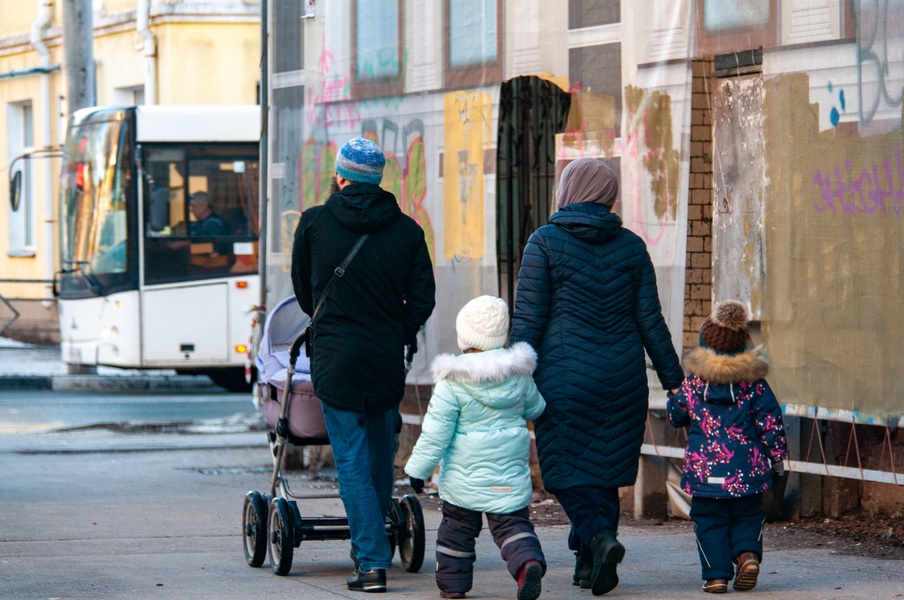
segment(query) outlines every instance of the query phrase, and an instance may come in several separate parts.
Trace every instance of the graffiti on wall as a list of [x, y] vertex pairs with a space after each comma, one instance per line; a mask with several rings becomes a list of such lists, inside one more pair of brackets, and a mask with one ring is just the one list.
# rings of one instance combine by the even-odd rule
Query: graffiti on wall
[[[870, 123], [881, 108], [900, 108], [902, 104], [902, 62], [896, 57], [900, 55], [900, 29], [904, 21], [904, 5], [898, 0], [876, 0], [872, 2], [857, 2], [857, 60], [858, 92], [861, 124]], [[900, 123], [900, 111], [898, 111], [896, 122]]]
[[621, 151], [623, 159], [623, 178], [627, 180], [622, 193], [626, 206], [632, 206], [634, 213], [627, 217], [633, 228], [648, 244], [657, 245], [667, 229], [662, 225], [676, 221], [679, 196], [679, 175], [680, 151], [673, 146], [671, 98], [667, 93], [627, 86], [625, 90], [626, 124]]
[[[427, 190], [426, 161], [424, 146], [424, 125], [420, 119], [410, 119], [405, 126], [388, 117], [377, 119], [361, 119], [360, 124], [360, 135], [372, 140], [382, 148], [386, 157], [386, 163], [381, 187], [395, 195], [403, 212], [411, 217], [423, 228], [431, 259], [434, 255], [434, 238], [433, 227], [425, 205]], [[335, 162], [338, 145], [346, 140], [332, 140], [324, 130], [305, 139], [299, 159], [299, 184], [298, 215], [308, 208], [324, 203], [328, 197], [331, 179], [335, 171]]]
[[817, 167], [812, 178], [811, 190], [813, 207], [820, 213], [829, 211], [833, 216], [868, 214], [878, 213], [882, 216], [900, 216], [904, 210], [904, 161], [902, 161], [902, 147], [888, 148], [886, 154], [867, 163], [862, 169], [856, 170], [851, 157], [844, 158], [843, 164], [830, 165], [824, 170]]
[[820, 130], [819, 109], [809, 102], [810, 78], [804, 73], [777, 76], [766, 81], [764, 135], [766, 151], [765, 218], [766, 277], [764, 311], [764, 327], [768, 358], [773, 367], [776, 388], [788, 404], [857, 411], [872, 415], [900, 415], [904, 373], [897, 364], [904, 351], [904, 281], [896, 275], [904, 264], [904, 232], [897, 217], [904, 206], [903, 164], [904, 136], [900, 130], [877, 135], [839, 135], [833, 130]]
[[601, 157], [621, 156], [622, 176], [620, 195], [623, 206], [632, 212], [624, 216], [626, 223], [651, 245], [659, 245], [666, 230], [663, 224], [676, 222], [679, 197], [679, 179], [680, 151], [673, 145], [671, 100], [667, 93], [629, 86], [625, 89], [626, 111], [626, 128], [621, 140], [615, 137], [615, 102], [613, 98], [581, 91], [579, 85], [572, 89], [573, 105], [569, 115], [565, 134], [561, 136], [557, 153], [559, 160], [570, 160], [586, 156]]
[[493, 145], [492, 116], [492, 96], [486, 92], [451, 92], [444, 96], [444, 136], [445, 144], [443, 162], [444, 190], [444, 256], [449, 259], [459, 258], [481, 258], [484, 254], [485, 237], [484, 224], [484, 151]]

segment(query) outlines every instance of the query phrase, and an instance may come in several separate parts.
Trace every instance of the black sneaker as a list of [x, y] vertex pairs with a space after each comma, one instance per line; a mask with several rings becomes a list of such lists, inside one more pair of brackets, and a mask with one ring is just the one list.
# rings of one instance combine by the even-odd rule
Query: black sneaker
[[384, 569], [375, 569], [368, 571], [356, 571], [354, 575], [347, 580], [348, 589], [354, 591], [361, 591], [371, 593], [381, 593], [386, 592], [386, 573]]

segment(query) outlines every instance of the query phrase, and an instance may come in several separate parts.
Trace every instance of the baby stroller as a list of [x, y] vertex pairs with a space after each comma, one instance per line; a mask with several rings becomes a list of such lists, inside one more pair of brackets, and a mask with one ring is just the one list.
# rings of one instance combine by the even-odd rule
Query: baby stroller
[[[347, 540], [351, 537], [347, 518], [303, 516], [298, 504], [306, 498], [292, 492], [286, 479], [279, 474], [286, 443], [297, 446], [324, 445], [329, 442], [320, 402], [313, 393], [309, 360], [303, 356], [299, 357], [303, 333], [310, 319], [300, 309], [295, 298], [291, 297], [280, 302], [267, 316], [256, 361], [258, 372], [258, 387], [266, 419], [272, 430], [267, 433], [274, 463], [269, 492], [248, 491], [244, 499], [242, 527], [246, 560], [251, 567], [261, 567], [269, 549], [271, 568], [276, 575], [285, 575], [290, 571], [294, 550], [305, 540]], [[400, 500], [393, 498], [386, 520], [386, 531], [394, 554], [396, 547], [403, 566], [409, 572], [418, 572], [423, 563], [425, 548], [424, 516], [418, 499], [412, 495], [406, 495]], [[409, 347], [408, 364], [411, 358]]]

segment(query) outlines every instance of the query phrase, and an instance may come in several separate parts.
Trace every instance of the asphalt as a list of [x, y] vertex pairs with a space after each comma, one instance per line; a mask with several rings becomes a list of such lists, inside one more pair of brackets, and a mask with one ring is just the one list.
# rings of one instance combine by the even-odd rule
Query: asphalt
[[206, 391], [222, 390], [206, 376], [180, 375], [171, 370], [141, 370], [98, 367], [96, 375], [69, 375], [67, 366], [62, 360], [59, 346], [42, 346], [23, 343], [0, 337], [0, 391], [14, 389], [20, 390], [103, 391]]
[[[263, 431], [200, 430], [188, 432], [131, 434], [107, 429], [72, 430], [37, 433], [0, 434], [0, 600], [61, 599], [233, 599], [257, 597], [302, 597], [308, 600], [363, 597], [346, 589], [345, 582], [351, 571], [348, 541], [303, 541], [294, 550], [293, 566], [285, 577], [271, 573], [268, 558], [260, 569], [248, 567], [242, 548], [242, 503], [248, 491], [268, 492], [273, 465]], [[846, 554], [824, 547], [786, 548], [767, 539], [765, 558], [755, 598], [802, 600], [847, 599], [879, 600], [904, 597], [904, 572], [901, 561]], [[625, 524], [618, 534], [628, 553], [619, 569], [620, 585], [605, 598], [684, 600], [703, 597], [693, 530], [690, 526], [634, 526]], [[0, 386], [44, 383], [51, 390], [77, 379], [83, 385], [132, 385], [131, 380], [172, 387], [213, 384], [164, 372], [129, 372], [101, 369], [97, 376], [68, 376], [56, 348], [22, 347], [8, 341], [0, 346]], [[592, 598], [590, 592], [571, 585], [574, 557], [567, 547], [568, 527], [559, 525], [537, 526], [548, 565], [541, 598]], [[424, 509], [426, 542], [425, 563], [418, 573], [406, 572], [396, 554], [386, 597], [439, 598], [433, 574], [433, 554], [441, 513], [433, 507]], [[515, 598], [516, 588], [488, 531], [478, 537], [474, 584], [468, 599]], [[307, 497], [296, 501], [304, 518], [344, 516], [333, 473], [284, 472], [296, 492]], [[400, 480], [395, 497], [412, 492]]]

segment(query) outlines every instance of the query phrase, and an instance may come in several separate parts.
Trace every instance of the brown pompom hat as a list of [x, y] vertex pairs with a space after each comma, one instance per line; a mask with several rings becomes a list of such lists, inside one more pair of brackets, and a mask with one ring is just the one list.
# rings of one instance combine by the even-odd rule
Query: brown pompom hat
[[744, 351], [749, 337], [749, 332], [747, 327], [748, 315], [746, 307], [740, 302], [733, 300], [728, 300], [718, 305], [711, 315], [707, 317], [701, 327], [699, 337], [700, 345], [711, 349], [717, 353], [730, 355], [737, 354]]

